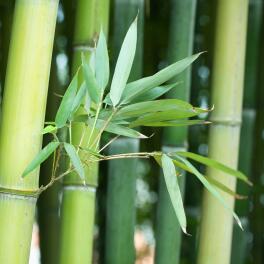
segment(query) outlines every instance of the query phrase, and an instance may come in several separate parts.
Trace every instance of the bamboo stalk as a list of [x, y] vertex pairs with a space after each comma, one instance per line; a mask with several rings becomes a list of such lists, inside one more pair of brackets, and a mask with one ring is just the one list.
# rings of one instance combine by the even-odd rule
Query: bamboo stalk
[[3, 106], [2, 121], [0, 133], [0, 187], [1, 191], [0, 206], [1, 217], [0, 218], [0, 263], [28, 263], [29, 254], [33, 223], [35, 211], [36, 197], [31, 196], [38, 188], [38, 170], [33, 171], [27, 178], [22, 179], [21, 176], [25, 168], [40, 150], [42, 141], [41, 131], [43, 126], [50, 67], [58, 3], [56, 0], [18, 0], [16, 2], [10, 49], [9, 54]]
[[[260, 38], [261, 34], [262, 12], [263, 2], [258, 0], [250, 0], [249, 4], [249, 8], [247, 32], [247, 41], [246, 60], [245, 79], [244, 84], [245, 88], [244, 93], [244, 99], [243, 106], [244, 104], [242, 119], [243, 121], [241, 129], [240, 147], [239, 156], [239, 163], [238, 168], [251, 178], [252, 176], [252, 163], [253, 147], [254, 137], [255, 139], [254, 129], [256, 113], [255, 106], [258, 75], [258, 64], [260, 52]], [[246, 257], [249, 253], [249, 249], [248, 238], [249, 234], [248, 227], [249, 203], [236, 203], [236, 211], [245, 224], [246, 231], [242, 232], [237, 226], [234, 226], [232, 249], [231, 263], [235, 264], [244, 263]], [[249, 194], [249, 188], [242, 184], [238, 184], [238, 193]]]
[[[109, 161], [107, 192], [107, 200], [106, 205], [107, 209], [106, 230], [105, 263], [114, 264], [131, 263], [135, 263], [134, 235], [135, 221], [135, 202], [136, 180], [137, 175], [135, 174], [137, 162], [135, 159], [128, 159], [121, 162], [117, 160]], [[114, 61], [116, 61], [120, 48], [126, 32], [129, 26], [139, 11], [137, 52], [129, 79], [130, 81], [140, 78], [142, 74], [143, 46], [144, 5], [144, 1], [140, 0], [124, 1], [116, 0], [114, 8], [113, 38], [112, 40]], [[139, 139], [124, 138], [120, 137], [111, 144], [109, 148], [109, 154], [126, 153], [139, 151]]]
[[[220, 0], [217, 6], [216, 39], [215, 44], [214, 63], [212, 85], [213, 89], [212, 102], [215, 106], [211, 119], [213, 123], [210, 128], [209, 143], [209, 156], [234, 168], [237, 168], [240, 129], [242, 106], [243, 82], [245, 46], [246, 36], [248, 0], [236, 0], [232, 1], [224, 0]], [[204, 191], [202, 217], [199, 242], [198, 264], [216, 263], [226, 264], [230, 262], [233, 221], [232, 215], [224, 208], [206, 191]], [[207, 169], [207, 176], [215, 178], [235, 191], [236, 183], [235, 179], [212, 169]], [[223, 193], [225, 200], [232, 209], [234, 205], [234, 199]]]
[[[160, 177], [159, 188], [159, 195], [157, 217], [157, 233], [155, 259], [157, 263], [179, 263], [181, 243], [181, 229], [177, 222], [177, 218], [173, 209], [167, 189], [163, 177]], [[193, 49], [193, 41], [194, 27], [196, 4], [196, 0], [181, 1], [179, 0], [173, 0], [171, 2], [169, 47], [168, 50], [168, 59], [170, 63], [181, 59], [190, 55]], [[181, 149], [187, 150], [187, 138], [188, 130], [185, 126], [181, 128], [165, 128], [163, 132], [163, 151], [177, 151]], [[168, 94], [168, 98], [176, 98], [188, 101], [190, 96], [190, 86], [191, 68], [190, 68], [172, 80], [175, 82], [181, 81], [182, 83], [173, 91]], [[182, 176], [180, 181], [182, 193], [184, 193], [185, 177]]]
[[[60, 205], [59, 194], [61, 190], [61, 182], [56, 182], [53, 186], [45, 191], [40, 197], [38, 201], [38, 219], [40, 239], [41, 263], [44, 264], [58, 264], [59, 229], [59, 211]], [[66, 51], [70, 62], [70, 56], [67, 52], [71, 43], [73, 27], [69, 26], [70, 23], [66, 24], [66, 21], [62, 23], [57, 23], [53, 55], [51, 68], [51, 72], [47, 105], [45, 120], [48, 121], [54, 120], [59, 104], [60, 98], [54, 94], [64, 94], [65, 86], [58, 77], [57, 57], [63, 50]], [[51, 157], [41, 166], [40, 179], [40, 184], [44, 186], [50, 181], [53, 161], [53, 157]], [[72, 2], [70, 1], [64, 2], [63, 8], [65, 20], [67, 20], [71, 18], [67, 12], [72, 11]], [[61, 46], [58, 39], [63, 36], [67, 37], [67, 46]], [[51, 135], [44, 137], [44, 145], [48, 145]], [[59, 166], [63, 168], [63, 160]], [[59, 135], [62, 141], [63, 135]], [[65, 6], [67, 4], [70, 6]], [[70, 10], [65, 10], [67, 8]]]
[[[264, 142], [263, 137], [264, 121], [263, 117], [264, 111], [264, 107], [263, 103], [264, 99], [264, 69], [263, 65], [264, 53], [263, 45], [261, 45], [259, 60], [259, 73], [257, 86], [256, 99], [256, 120], [254, 130], [254, 141], [253, 150], [254, 156], [252, 160], [252, 170], [251, 174], [254, 185], [252, 192], [252, 197], [253, 209], [250, 215], [250, 224], [251, 230], [253, 234], [253, 239], [251, 253], [252, 258], [256, 264], [263, 263], [264, 259], [263, 252], [262, 248], [264, 243], [263, 236], [262, 236], [264, 228], [263, 223], [263, 204], [261, 198], [263, 194], [262, 190], [263, 186], [262, 176], [264, 171], [263, 165], [264, 149]], [[264, 19], [262, 16], [261, 35], [260, 43], [263, 43], [264, 37]], [[262, 8], [262, 13], [264, 10]]]
[[0, 36], [0, 123], [1, 121], [1, 115], [2, 97], [6, 71], [7, 61], [7, 57], [9, 46], [10, 41], [11, 29], [13, 17], [13, 8], [14, 4], [13, 1], [2, 1], [4, 0], [0, 1], [0, 21], [1, 25]]
[[[62, 211], [61, 218], [61, 229], [60, 264], [83, 263], [92, 263], [93, 235], [93, 231], [95, 208], [95, 198], [98, 176], [98, 163], [93, 163], [85, 169], [86, 185], [84, 186], [82, 181], [76, 173], [71, 173], [69, 176], [65, 177], [63, 189]], [[89, 54], [89, 50], [94, 46], [94, 41], [99, 32], [101, 25], [100, 21], [104, 21], [103, 29], [107, 33], [107, 18], [108, 14], [109, 0], [106, 0], [98, 2], [94, 0], [78, 0], [77, 5], [74, 37], [73, 58], [73, 63], [72, 72], [75, 73], [81, 62], [81, 53], [84, 52]], [[75, 124], [72, 129], [72, 136], [73, 144], [78, 145], [82, 136], [83, 126], [79, 124]], [[83, 142], [88, 142], [91, 128], [86, 128]], [[86, 145], [82, 144], [83, 148]]]

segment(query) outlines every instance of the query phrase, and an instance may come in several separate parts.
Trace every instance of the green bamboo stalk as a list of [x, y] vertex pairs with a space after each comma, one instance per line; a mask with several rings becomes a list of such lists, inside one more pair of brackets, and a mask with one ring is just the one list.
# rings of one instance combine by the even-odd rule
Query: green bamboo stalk
[[[106, 230], [105, 263], [114, 264], [131, 263], [135, 263], [134, 235], [135, 221], [135, 212], [136, 170], [137, 161], [134, 159], [121, 161], [109, 161], [107, 192], [107, 209]], [[131, 74], [129, 78], [130, 81], [140, 78], [142, 74], [143, 46], [144, 4], [144, 0], [132, 0], [124, 1], [116, 0], [114, 8], [113, 39], [113, 55], [115, 62], [128, 27], [136, 16], [139, 10], [139, 22], [137, 50]], [[123, 138], [121, 137], [112, 143], [109, 148], [109, 154], [135, 152], [139, 152], [139, 139]]]
[[[0, 3], [0, 20], [1, 24], [0, 37], [0, 116], [1, 114], [1, 110], [2, 96], [5, 78], [7, 62], [7, 57], [9, 46], [13, 16], [13, 8], [14, 4], [13, 1], [7, 1], [1, 0]], [[0, 123], [1, 121], [1, 116], [0, 118]]]
[[[264, 242], [262, 234], [264, 229], [263, 222], [263, 204], [261, 198], [263, 194], [263, 182], [262, 177], [264, 170], [263, 166], [264, 148], [263, 132], [264, 128], [264, 118], [263, 120], [264, 108], [263, 102], [264, 100], [264, 69], [263, 65], [264, 53], [263, 44], [260, 50], [259, 63], [259, 67], [258, 71], [259, 73], [257, 86], [256, 99], [256, 120], [254, 130], [254, 143], [253, 150], [254, 156], [252, 160], [252, 170], [251, 174], [254, 185], [252, 192], [252, 197], [253, 209], [250, 215], [250, 225], [253, 236], [253, 239], [251, 253], [252, 258], [256, 264], [261, 264], [264, 260], [263, 250], [262, 250]], [[261, 36], [260, 43], [263, 43], [264, 37], [264, 20], [262, 17]]]
[[[175, 263], [179, 263], [180, 258], [181, 238], [181, 229], [177, 222], [177, 218], [173, 209], [165, 183], [164, 178], [160, 176], [159, 191], [159, 195], [157, 217], [157, 236], [156, 243], [155, 260], [157, 264]], [[192, 53], [196, 4], [196, 0], [189, 0], [185, 1], [177, 0], [171, 0], [171, 11], [170, 32], [168, 54], [168, 59], [170, 63], [181, 59], [188, 56]], [[170, 151], [187, 150], [187, 142], [188, 130], [186, 126], [181, 128], [165, 128], [163, 132], [163, 139], [162, 137], [164, 151], [169, 149]], [[183, 82], [173, 91], [168, 94], [168, 98], [176, 98], [188, 101], [190, 96], [190, 92], [191, 68], [190, 68], [172, 80], [175, 82], [180, 81]], [[185, 178], [183, 174], [180, 181], [182, 193], [184, 193]]]
[[[59, 261], [61, 264], [82, 263], [92, 263], [93, 235], [93, 231], [95, 208], [95, 196], [97, 184], [98, 172], [98, 164], [94, 163], [86, 168], [86, 172], [85, 187], [75, 172], [66, 177], [64, 181], [61, 220], [61, 235], [60, 256]], [[77, 3], [76, 20], [75, 25], [73, 55], [73, 63], [72, 72], [75, 73], [81, 62], [81, 52], [89, 53], [90, 49], [94, 47], [94, 41], [99, 32], [101, 25], [100, 21], [104, 22], [103, 26], [104, 32], [107, 32], [107, 19], [109, 6], [109, 0], [106, 0], [98, 2], [94, 0], [79, 0]], [[72, 136], [73, 144], [78, 145], [80, 141], [82, 132], [84, 128], [80, 125], [75, 124], [72, 129]], [[90, 134], [90, 128], [87, 128], [83, 142], [87, 142]]]
[[[53, 186], [45, 191], [40, 197], [38, 201], [38, 219], [40, 239], [41, 263], [44, 264], [58, 264], [59, 230], [59, 206], [60, 208], [59, 193], [61, 190], [61, 182], [56, 182]], [[51, 74], [50, 79], [46, 113], [45, 120], [48, 121], [54, 120], [59, 104], [60, 98], [54, 94], [63, 94], [65, 89], [64, 85], [59, 78], [58, 73], [58, 69], [56, 60], [58, 55], [63, 51], [61, 50], [68, 51], [70, 44], [70, 40], [72, 39], [73, 27], [69, 26], [65, 21], [62, 23], [58, 23], [56, 28], [55, 39], [51, 69]], [[50, 181], [53, 161], [53, 157], [51, 157], [41, 166], [40, 179], [40, 185], [46, 185]], [[67, 12], [72, 11], [72, 1], [65, 2], [61, 1], [69, 6], [62, 6], [64, 12], [65, 20], [71, 20], [72, 12], [70, 17]], [[67, 37], [67, 45], [62, 47], [58, 40], [61, 36]], [[44, 136], [44, 145], [47, 145], [51, 136]], [[61, 139], [64, 135], [60, 135]], [[62, 167], [63, 163], [59, 165]], [[64, 9], [70, 9], [69, 11]], [[69, 58], [71, 56], [67, 54]]]
[[21, 176], [25, 168], [40, 150], [42, 141], [41, 131], [43, 126], [52, 50], [58, 4], [58, 0], [17, 0], [16, 2], [9, 55], [3, 104], [2, 121], [0, 133], [0, 188], [1, 192], [0, 199], [0, 210], [1, 214], [0, 221], [0, 263], [28, 263], [30, 247], [35, 210], [35, 206], [37, 198], [31, 195], [38, 189], [38, 170], [33, 171], [26, 179], [22, 179]]
[[[213, 75], [212, 84], [213, 89], [212, 93], [212, 102], [215, 107], [211, 117], [212, 124], [210, 128], [209, 143], [209, 157], [213, 158], [236, 169], [238, 160], [239, 139], [242, 107], [243, 81], [247, 18], [248, 4], [248, 0], [220, 0], [217, 6], [216, 34]], [[231, 247], [233, 223], [232, 215], [224, 208], [206, 191], [204, 191], [200, 236], [199, 241], [198, 264], [217, 263], [225, 264], [230, 263]], [[224, 174], [212, 169], [207, 169], [207, 177], [213, 177], [235, 191], [236, 181]], [[233, 209], [234, 203], [234, 199], [226, 194], [222, 193], [228, 205]]]
[[[238, 168], [251, 178], [252, 166], [252, 158], [253, 150], [255, 118], [256, 114], [255, 106], [258, 75], [258, 63], [260, 52], [260, 38], [261, 34], [262, 12], [263, 2], [258, 0], [250, 0], [249, 5], [248, 25], [247, 30], [247, 39], [246, 62], [244, 87], [245, 85], [244, 96], [243, 109], [240, 145], [239, 158], [239, 163]], [[234, 226], [232, 249], [231, 263], [236, 264], [244, 263], [246, 256], [249, 252], [248, 238], [249, 234], [248, 230], [246, 231], [242, 232], [237, 226]], [[246, 230], [248, 227], [249, 203], [236, 203], [236, 210], [241, 219], [245, 222]], [[245, 188], [242, 184], [238, 184], [238, 193], [249, 194], [249, 187]]]
[[13, 10], [14, 4], [12, 0], [10, 1], [2, 1], [4, 0], [0, 1], [0, 7], [1, 27], [1, 32], [0, 30], [1, 36], [0, 45], [1, 51], [0, 62], [0, 76], [1, 86], [4, 86], [4, 80], [5, 76], [6, 68], [7, 57], [11, 31], [13, 16]]

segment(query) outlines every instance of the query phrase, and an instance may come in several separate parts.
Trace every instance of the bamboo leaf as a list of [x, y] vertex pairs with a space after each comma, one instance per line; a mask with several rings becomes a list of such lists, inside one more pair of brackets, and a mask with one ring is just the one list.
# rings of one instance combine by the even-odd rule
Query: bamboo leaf
[[[107, 121], [99, 119], [98, 119], [96, 123], [96, 126], [99, 130], [105, 127], [104, 132], [105, 131], [115, 134], [128, 137], [135, 138], [144, 139], [142, 138], [147, 138], [147, 137], [139, 132], [128, 127], [124, 126], [114, 123], [110, 122], [106, 127], [105, 126]], [[92, 124], [93, 123], [93, 119], [92, 118], [89, 122]]]
[[100, 92], [100, 88], [98, 87], [96, 79], [89, 63], [87, 62], [85, 57], [83, 53], [82, 55], [82, 68], [85, 82], [87, 86], [89, 95], [93, 102], [98, 103], [99, 101], [100, 95], [99, 90]]
[[46, 126], [42, 131], [43, 136], [45, 134], [52, 133], [56, 133], [57, 129], [57, 127], [52, 125], [47, 125], [49, 126]]
[[23, 172], [22, 177], [23, 178], [26, 176], [35, 169], [51, 155], [57, 148], [60, 144], [60, 142], [51, 142], [46, 146], [44, 147], [30, 163]]
[[58, 128], [64, 127], [71, 113], [72, 107], [74, 101], [75, 95], [77, 91], [78, 85], [78, 75], [79, 71], [77, 71], [66, 91], [63, 97], [60, 105], [55, 118], [55, 123]]
[[97, 48], [96, 47], [95, 60], [96, 78], [98, 85], [102, 91], [103, 90], [104, 90], [108, 83], [109, 79], [109, 60], [107, 46], [106, 39], [102, 30], [101, 31], [99, 37]]
[[129, 98], [139, 90], [145, 89], [144, 90], [146, 91], [152, 88], [160, 85], [169, 80], [186, 69], [190, 64], [198, 58], [202, 53], [198, 53], [198, 54], [193, 55], [177, 62], [163, 69], [155, 74], [151, 76], [147, 77], [141, 79], [127, 84], [125, 89], [124, 92], [122, 101], [129, 100], [125, 98]]
[[64, 146], [65, 150], [69, 157], [73, 166], [78, 174], [82, 180], [85, 180], [85, 173], [80, 159], [76, 151], [74, 146], [70, 144], [66, 143], [64, 143]]
[[131, 70], [135, 55], [137, 39], [137, 17], [131, 25], [126, 35], [119, 54], [116, 65], [111, 85], [110, 92], [110, 98], [114, 106], [115, 106], [119, 103], [124, 90]]
[[78, 91], [74, 99], [71, 109], [71, 118], [73, 115], [77, 110], [80, 106], [81, 102], [85, 99], [84, 98], [87, 91], [87, 87], [85, 83], [83, 82], [81, 85], [81, 86]]
[[211, 184], [217, 187], [217, 188], [230, 195], [237, 199], [245, 199], [248, 197], [240, 195], [235, 192], [229, 188], [225, 185], [218, 181], [210, 177], [206, 177], [207, 181]]
[[117, 113], [115, 118], [117, 119], [121, 119], [141, 116], [146, 114], [151, 113], [155, 115], [160, 111], [170, 111], [175, 115], [173, 116], [178, 116], [178, 118], [182, 118], [190, 116], [195, 115], [197, 114], [195, 110], [192, 105], [184, 101], [176, 99], [164, 99], [160, 100], [150, 101], [145, 102], [137, 103], [126, 106], [120, 109]]
[[144, 126], [153, 127], [176, 127], [185, 126], [198, 125], [207, 124], [211, 123], [203, 120], [182, 120], [166, 121], [160, 121], [154, 122], [156, 121], [146, 122], [141, 122], [141, 121], [139, 118], [137, 121], [131, 122], [130, 127]]
[[175, 212], [180, 225], [184, 233], [187, 233], [186, 228], [187, 225], [186, 220], [186, 215], [185, 215], [183, 203], [181, 194], [176, 174], [174, 165], [171, 158], [170, 159], [167, 155], [163, 154], [161, 158], [162, 167], [164, 175], [165, 181], [170, 198]]
[[177, 154], [183, 157], [189, 158], [207, 166], [212, 168], [217, 169], [224, 172], [241, 180], [245, 182], [250, 185], [252, 185], [252, 184], [245, 175], [241, 172], [231, 168], [213, 159], [202, 156], [194, 153], [188, 152], [177, 152]]
[[[170, 91], [170, 90], [175, 88], [180, 82], [175, 83], [166, 85], [160, 86], [155, 87], [145, 92], [134, 98], [130, 101], [130, 103], [134, 103], [148, 101], [155, 100], [155, 99], [160, 97]], [[125, 105], [125, 102], [124, 103]]]
[[175, 155], [179, 160], [183, 162], [200, 181], [209, 192], [229, 211], [231, 212], [234, 218], [238, 224], [241, 229], [243, 230], [243, 228], [241, 222], [239, 218], [233, 210], [229, 207], [224, 199], [221, 195], [208, 181], [191, 163], [186, 159], [178, 155]]

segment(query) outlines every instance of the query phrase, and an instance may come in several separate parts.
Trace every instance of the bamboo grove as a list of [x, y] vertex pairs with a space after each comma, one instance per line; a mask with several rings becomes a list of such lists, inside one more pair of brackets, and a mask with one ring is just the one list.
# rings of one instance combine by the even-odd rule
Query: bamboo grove
[[262, 264], [264, 260], [263, 250], [264, 244], [263, 203], [264, 143], [263, 138], [264, 120], [263, 39], [264, 33], [263, 0], [144, 0], [0, 0], [0, 263], [13, 264], [134, 264], [146, 263], [169, 264]]

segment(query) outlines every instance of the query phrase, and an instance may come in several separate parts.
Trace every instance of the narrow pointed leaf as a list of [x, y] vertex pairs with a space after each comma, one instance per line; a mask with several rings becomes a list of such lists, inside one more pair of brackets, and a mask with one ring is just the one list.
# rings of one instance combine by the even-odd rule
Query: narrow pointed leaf
[[119, 54], [116, 65], [111, 85], [110, 92], [110, 98], [114, 106], [115, 106], [119, 103], [124, 90], [131, 70], [135, 55], [137, 39], [137, 17], [134, 22], [131, 25], [126, 35]]
[[174, 165], [172, 159], [170, 159], [167, 155], [163, 154], [161, 158], [162, 167], [164, 175], [165, 181], [170, 198], [175, 212], [180, 225], [184, 233], [188, 233], [186, 231], [187, 222], [186, 221], [186, 217], [185, 213], [181, 194], [180, 189], [177, 178]]
[[100, 89], [103, 90], [104, 90], [108, 83], [109, 79], [109, 60], [107, 46], [106, 39], [102, 30], [101, 31], [99, 37], [98, 44], [96, 49], [95, 58], [95, 63], [96, 77], [97, 83]]
[[238, 224], [241, 229], [243, 230], [243, 228], [240, 220], [236, 213], [229, 207], [224, 199], [221, 195], [213, 185], [209, 183], [207, 179], [186, 159], [178, 155], [175, 155], [179, 160], [183, 162], [200, 181], [209, 192], [224, 206], [227, 210], [231, 212], [234, 218]]
[[43, 135], [49, 133], [55, 133], [57, 131], [57, 127], [52, 125], [49, 125], [45, 127], [42, 132]]
[[[147, 138], [146, 136], [137, 131], [125, 126], [110, 122], [106, 127], [104, 130], [111, 133], [123, 136], [134, 138], [138, 138], [140, 139]], [[105, 126], [106, 122], [105, 120], [98, 119], [96, 123], [96, 127], [99, 129], [103, 128]], [[92, 124], [93, 120], [90, 120], [91, 124]]]
[[229, 188], [225, 185], [218, 181], [210, 177], [206, 177], [207, 181], [211, 184], [217, 187], [217, 188], [230, 195], [237, 199], [245, 199], [248, 197], [240, 195], [235, 192]]
[[162, 111], [168, 111], [172, 110], [174, 113], [181, 112], [179, 111], [184, 112], [195, 115], [196, 113], [192, 105], [184, 101], [176, 99], [162, 99], [164, 100], [159, 100], [144, 102], [133, 104], [126, 106], [125, 106], [117, 112], [116, 117], [123, 117], [127, 118], [140, 116], [148, 113], [152, 113]]
[[55, 118], [55, 123], [58, 128], [64, 127], [71, 113], [72, 107], [77, 90], [78, 86], [78, 72], [80, 71], [77, 71], [65, 93], [63, 97], [60, 105]]
[[66, 143], [64, 143], [64, 146], [65, 150], [69, 157], [73, 166], [80, 177], [83, 181], [85, 178], [85, 174], [84, 169], [82, 165], [81, 161], [76, 151], [74, 146], [70, 144]]
[[87, 91], [87, 87], [85, 83], [83, 82], [76, 95], [73, 102], [71, 109], [71, 116], [75, 113], [80, 106], [81, 102], [84, 101], [85, 95]]
[[50, 142], [48, 145], [43, 148], [31, 162], [26, 168], [21, 176], [24, 177], [34, 170], [35, 169], [49, 157], [57, 148], [60, 144], [60, 142]]
[[89, 95], [93, 102], [97, 103], [99, 102], [100, 94], [100, 89], [97, 84], [97, 82], [95, 78], [94, 73], [91, 68], [90, 64], [86, 61], [86, 59], [84, 55], [82, 55], [82, 67], [84, 78], [85, 81], [87, 86]]
[[160, 86], [155, 87], [147, 91], [132, 99], [130, 103], [134, 103], [148, 101], [154, 100], [160, 97], [168, 92], [173, 89], [176, 88], [179, 83], [178, 81], [177, 83]]
[[133, 122], [131, 122], [130, 127], [144, 126], [153, 127], [176, 127], [185, 126], [198, 125], [207, 124], [210, 123], [203, 120], [180, 120], [182, 119], [171, 121], [162, 121], [154, 122], [156, 121], [146, 122], [143, 121], [143, 123], [140, 119]]
[[127, 84], [125, 90], [124, 89], [123, 99], [128, 98], [132, 95], [137, 91], [142, 89], [147, 90], [160, 85], [164, 83], [183, 71], [194, 61], [203, 53], [199, 53], [197, 54], [196, 54], [174, 63], [163, 69], [155, 74], [151, 76], [147, 77], [141, 79]]
[[188, 152], [177, 152], [177, 154], [183, 157], [189, 158], [207, 166], [220, 170], [226, 173], [243, 181], [250, 185], [252, 185], [252, 184], [245, 175], [241, 172], [231, 168], [213, 159], [202, 156], [194, 153]]

